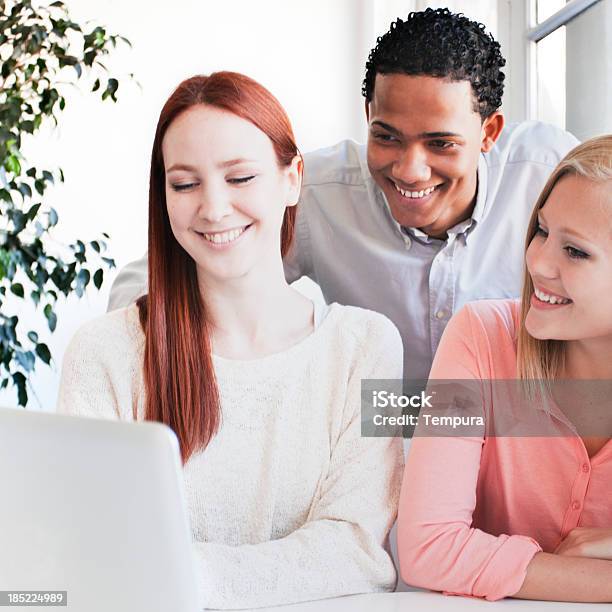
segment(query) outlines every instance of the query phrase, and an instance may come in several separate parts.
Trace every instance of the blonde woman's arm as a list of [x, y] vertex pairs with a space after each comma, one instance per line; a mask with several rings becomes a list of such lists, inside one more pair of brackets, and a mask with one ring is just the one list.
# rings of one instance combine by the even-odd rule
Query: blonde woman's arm
[[[515, 594], [523, 583], [528, 565], [541, 548], [532, 538], [520, 535], [494, 535], [473, 527], [473, 515], [476, 505], [476, 493], [484, 435], [467, 437], [414, 436], [406, 463], [400, 501], [398, 525], [398, 549], [402, 579], [410, 585], [449, 593], [496, 600]], [[481, 378], [476, 350], [473, 342], [472, 315], [467, 307], [455, 314], [444, 331], [432, 368], [431, 379], [477, 381]]]

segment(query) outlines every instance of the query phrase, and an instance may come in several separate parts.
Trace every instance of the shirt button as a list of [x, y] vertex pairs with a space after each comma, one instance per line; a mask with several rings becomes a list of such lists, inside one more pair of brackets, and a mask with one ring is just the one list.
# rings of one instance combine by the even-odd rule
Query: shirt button
[[584, 463], [582, 466], [582, 470], [584, 473], [588, 473], [590, 470], [590, 466], [588, 463]]
[[412, 243], [411, 239], [407, 236], [404, 236], [405, 248], [407, 250], [409, 250], [411, 247]]
[[579, 510], [581, 507], [581, 505], [579, 501], [574, 501], [572, 504], [572, 508], [575, 510]]
[[438, 311], [437, 311], [435, 315], [437, 319], [441, 320], [442, 319], [446, 318], [448, 315], [447, 311], [443, 309]]

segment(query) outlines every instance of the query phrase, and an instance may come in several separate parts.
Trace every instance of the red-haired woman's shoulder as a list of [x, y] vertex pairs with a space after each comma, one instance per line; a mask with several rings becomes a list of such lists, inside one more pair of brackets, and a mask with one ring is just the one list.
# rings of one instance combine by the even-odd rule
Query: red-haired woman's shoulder
[[355, 306], [342, 305], [338, 303], [333, 303], [329, 305], [329, 313], [334, 315], [337, 320], [340, 327], [345, 332], [353, 335], [361, 341], [373, 337], [394, 338], [399, 337], [399, 333], [395, 325], [391, 322], [389, 318], [379, 312]]
[[383, 314], [370, 310], [354, 306], [348, 306], [334, 303], [329, 306], [328, 316], [331, 324], [335, 329], [334, 334], [344, 350], [349, 352], [353, 351], [356, 359], [362, 359], [366, 354], [370, 357], [386, 353], [391, 361], [398, 364], [398, 373], [388, 378], [395, 378], [400, 377], [403, 360], [403, 348], [402, 341], [399, 331], [392, 321]]
[[396, 326], [383, 314], [363, 308], [332, 303], [329, 307], [327, 316], [320, 329], [327, 323], [327, 332], [325, 336], [330, 343], [329, 347], [337, 363], [342, 362], [353, 372], [358, 372], [362, 379], [398, 379], [402, 377], [403, 365], [403, 352], [402, 339]]
[[140, 327], [137, 305], [133, 304], [125, 308], [118, 309], [94, 318], [81, 325], [76, 332], [71, 342], [71, 346], [81, 346], [97, 352], [104, 352], [105, 347], [116, 356], [131, 348], [138, 348], [145, 338]]

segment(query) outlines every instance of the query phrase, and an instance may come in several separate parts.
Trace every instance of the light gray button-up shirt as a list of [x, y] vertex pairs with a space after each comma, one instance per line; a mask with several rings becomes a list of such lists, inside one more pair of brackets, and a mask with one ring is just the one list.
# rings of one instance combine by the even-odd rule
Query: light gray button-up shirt
[[320, 285], [325, 299], [376, 310], [388, 316], [400, 330], [404, 343], [404, 371], [407, 378], [427, 378], [434, 354], [449, 318], [465, 303], [474, 299], [518, 297], [522, 284], [526, 227], [535, 202], [549, 175], [560, 159], [579, 142], [571, 135], [557, 128], [537, 122], [507, 126], [491, 152], [479, 156], [477, 200], [471, 218], [450, 229], [446, 240], [431, 238], [417, 229], [401, 227], [392, 217], [383, 192], [376, 185], [367, 168], [365, 147], [350, 141], [305, 155], [305, 176], [298, 216], [295, 248], [286, 264], [288, 281], [306, 274]]
[[[491, 152], [479, 156], [477, 200], [471, 218], [450, 229], [446, 240], [431, 238], [417, 229], [401, 227], [392, 217], [383, 193], [376, 185], [367, 168], [365, 146], [349, 141], [305, 155], [305, 177], [298, 210], [295, 244], [285, 266], [287, 280], [292, 281], [306, 275], [319, 284], [326, 301], [358, 306], [384, 313], [398, 326], [404, 342], [404, 370], [406, 378], [426, 378], [441, 335], [451, 315], [468, 301], [485, 298], [518, 297], [522, 283], [526, 227], [535, 202], [550, 173], [564, 155], [579, 142], [573, 136], [557, 128], [536, 121], [506, 126]], [[126, 305], [146, 290], [146, 257], [125, 267], [112, 286], [109, 309]]]

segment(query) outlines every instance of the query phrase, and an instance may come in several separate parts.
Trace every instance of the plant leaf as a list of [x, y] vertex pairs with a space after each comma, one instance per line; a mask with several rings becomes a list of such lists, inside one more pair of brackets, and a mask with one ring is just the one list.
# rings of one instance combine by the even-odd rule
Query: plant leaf
[[26, 218], [30, 221], [34, 220], [38, 211], [41, 205], [42, 204], [38, 203], [36, 204], [35, 204], [31, 207], [30, 208], [26, 214]]
[[57, 323], [57, 317], [53, 310], [52, 306], [48, 303], [44, 308], [44, 314], [47, 320], [50, 331], [53, 332], [55, 331]]
[[41, 360], [48, 365], [51, 360], [51, 354], [47, 345], [43, 343], [37, 344], [35, 349], [36, 353]]
[[24, 289], [22, 284], [20, 283], [13, 283], [10, 288], [12, 293], [17, 296], [21, 298], [25, 297], [24, 296]]
[[21, 175], [21, 166], [18, 159], [15, 155], [11, 155], [6, 158], [4, 164], [6, 169], [16, 175]]
[[26, 197], [30, 197], [32, 196], [32, 192], [31, 188], [28, 184], [24, 183], [20, 183], [18, 187], [19, 192], [21, 193], [24, 198]]
[[51, 207], [48, 213], [49, 219], [49, 227], [52, 227], [58, 224], [58, 215], [55, 209]]
[[12, 376], [14, 385], [17, 386], [18, 394], [18, 404], [25, 407], [26, 403], [27, 405], [28, 398], [26, 386], [26, 379], [22, 372], [16, 372], [12, 374]]
[[101, 287], [103, 283], [103, 273], [104, 275], [103, 269], [100, 268], [94, 273], [93, 280], [95, 287], [99, 290]]
[[30, 351], [15, 351], [15, 357], [19, 365], [27, 372], [33, 372], [35, 365], [35, 358], [34, 354]]

